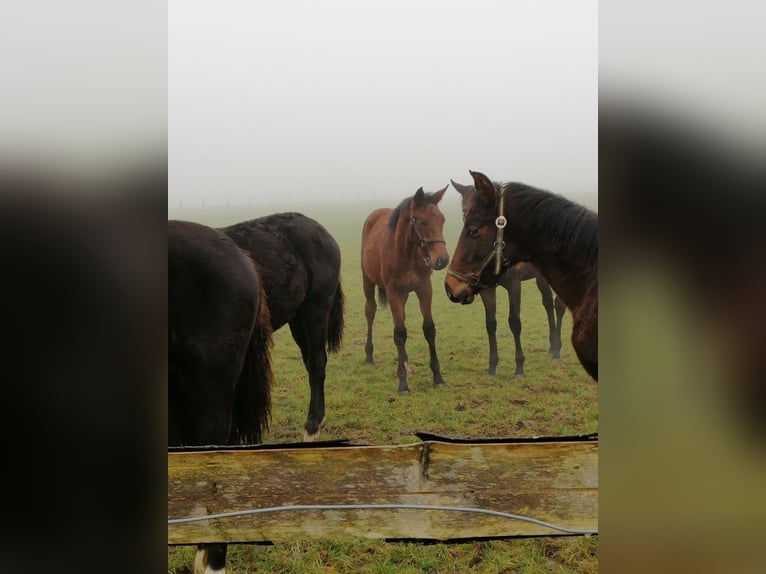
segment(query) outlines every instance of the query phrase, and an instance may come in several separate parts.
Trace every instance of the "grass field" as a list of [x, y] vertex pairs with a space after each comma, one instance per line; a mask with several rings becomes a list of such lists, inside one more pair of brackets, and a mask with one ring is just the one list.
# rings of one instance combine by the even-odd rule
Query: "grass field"
[[[379, 307], [374, 327], [375, 367], [363, 363], [366, 328], [359, 256], [361, 227], [366, 214], [381, 204], [359, 202], [352, 205], [325, 204], [196, 210], [169, 210], [169, 218], [194, 220], [216, 227], [278, 211], [299, 211], [316, 219], [328, 229], [340, 244], [343, 258], [342, 278], [346, 299], [345, 332], [341, 351], [329, 357], [326, 387], [327, 418], [321, 439], [345, 438], [357, 444], [379, 445], [402, 444], [418, 441], [410, 433], [415, 430], [460, 437], [519, 437], [589, 433], [598, 431], [598, 389], [578, 363], [570, 342], [571, 314], [564, 315], [561, 361], [555, 364], [548, 356], [547, 320], [534, 281], [525, 282], [522, 289], [522, 343], [526, 358], [524, 379], [514, 379], [513, 339], [507, 326], [508, 302], [501, 288], [498, 293], [498, 342], [500, 361], [496, 377], [487, 376], [488, 347], [481, 302], [466, 307], [451, 303], [443, 292], [444, 271], [433, 273], [433, 313], [437, 331], [437, 347], [446, 387], [434, 389], [416, 296], [412, 294], [407, 304], [408, 352], [412, 372], [408, 379], [411, 397], [397, 396], [396, 353], [392, 337], [393, 325], [389, 309]], [[597, 538], [552, 537], [531, 539], [444, 544], [389, 543], [365, 540], [309, 542], [300, 540], [272, 546], [229, 546], [228, 572], [258, 572], [332, 573], [469, 572], [597, 572]], [[271, 443], [301, 441], [310, 391], [299, 351], [286, 327], [275, 333], [273, 364], [275, 376], [271, 429], [264, 442]], [[447, 221], [444, 232], [450, 254], [454, 248], [461, 225], [460, 210], [456, 197], [441, 202]], [[195, 549], [188, 547], [169, 548], [168, 573], [186, 572], [192, 563]]]

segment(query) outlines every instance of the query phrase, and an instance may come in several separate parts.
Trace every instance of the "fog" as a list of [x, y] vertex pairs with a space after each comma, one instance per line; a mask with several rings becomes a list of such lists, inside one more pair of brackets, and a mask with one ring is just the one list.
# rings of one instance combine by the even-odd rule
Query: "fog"
[[226, 205], [378, 199], [390, 204], [422, 187], [429, 192], [447, 185], [450, 179], [470, 183], [469, 169], [482, 171], [493, 179], [520, 181], [570, 196], [597, 193], [597, 1], [562, 1], [359, 1], [223, 2], [171, 0], [169, 4], [168, 66], [169, 208]]

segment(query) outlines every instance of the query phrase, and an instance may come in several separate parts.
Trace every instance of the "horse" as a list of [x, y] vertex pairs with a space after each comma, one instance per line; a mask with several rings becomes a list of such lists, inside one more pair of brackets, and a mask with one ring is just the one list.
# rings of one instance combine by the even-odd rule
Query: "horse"
[[338, 244], [328, 231], [316, 221], [300, 213], [289, 212], [269, 215], [219, 228], [254, 260], [259, 270], [269, 307], [272, 329], [276, 331], [288, 323], [293, 338], [300, 349], [310, 387], [310, 399], [304, 433], [304, 441], [318, 440], [320, 428], [325, 424], [325, 403], [324, 390], [328, 352], [336, 352], [340, 349], [344, 327], [344, 311], [345, 299], [340, 279], [341, 255]]
[[[519, 378], [524, 376], [524, 356], [520, 341], [521, 329], [520, 311], [521, 301], [521, 282], [534, 279], [542, 298], [542, 303], [547, 315], [549, 327], [549, 354], [553, 360], [560, 360], [562, 319], [566, 309], [565, 305], [557, 295], [555, 296], [549, 284], [538, 270], [531, 264], [520, 262], [510, 268], [499, 277], [498, 284], [506, 289], [509, 301], [509, 310], [508, 323], [514, 339], [515, 349], [515, 370], [514, 377]], [[496, 314], [496, 287], [492, 286], [481, 290], [480, 295], [485, 311], [485, 322], [489, 345], [489, 358], [488, 375], [495, 375], [499, 358], [497, 348], [496, 331], [497, 327]], [[462, 195], [463, 216], [470, 197], [475, 193], [475, 187], [450, 180], [453, 186]]]
[[[253, 261], [229, 238], [218, 230], [197, 223], [169, 220], [168, 225], [168, 442], [169, 446], [250, 444], [259, 442], [268, 428], [270, 415], [272, 375], [270, 357], [272, 329], [262, 283]], [[226, 544], [199, 544], [195, 562], [195, 573], [224, 571], [226, 556]]]
[[451, 301], [469, 305], [481, 290], [496, 285], [504, 271], [519, 262], [529, 262], [537, 268], [572, 313], [573, 319], [572, 343], [581, 365], [594, 380], [598, 381], [598, 219], [595, 213], [559, 195], [521, 183], [494, 183], [482, 173], [470, 171], [476, 191], [464, 207], [464, 223], [452, 260], [445, 277], [445, 290]]
[[405, 305], [410, 292], [414, 291], [419, 299], [421, 313], [423, 318], [422, 329], [429, 347], [430, 365], [433, 375], [433, 384], [437, 387], [444, 384], [435, 345], [436, 330], [431, 311], [432, 295], [431, 277], [433, 270], [441, 270], [447, 266], [449, 258], [443, 234], [444, 216], [437, 206], [446, 191], [446, 186], [435, 192], [426, 194], [421, 186], [414, 195], [406, 198], [395, 208], [379, 208], [370, 213], [363, 224], [361, 244], [361, 263], [367, 325], [367, 338], [365, 346], [365, 364], [374, 365], [373, 354], [372, 327], [376, 312], [375, 287], [378, 287], [378, 298], [382, 306], [389, 305], [394, 324], [393, 338], [398, 354], [397, 374], [399, 379], [398, 393], [403, 396], [411, 394], [407, 382], [408, 357], [405, 347], [407, 336], [405, 321]]

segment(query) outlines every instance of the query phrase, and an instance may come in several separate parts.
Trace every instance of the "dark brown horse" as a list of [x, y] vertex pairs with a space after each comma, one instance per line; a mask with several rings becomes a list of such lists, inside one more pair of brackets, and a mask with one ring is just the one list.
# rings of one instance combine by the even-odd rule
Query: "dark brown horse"
[[[258, 273], [252, 261], [233, 241], [220, 231], [196, 223], [168, 220], [168, 442], [170, 446], [192, 445], [197, 446], [258, 443], [268, 428], [272, 378], [270, 355], [272, 330], [263, 289]], [[199, 546], [194, 571], [219, 570], [225, 568], [226, 544], [212, 544]]]
[[[534, 279], [542, 298], [542, 304], [546, 311], [549, 327], [549, 353], [552, 359], [559, 360], [562, 345], [561, 336], [562, 320], [566, 307], [559, 297], [555, 296], [551, 287], [539, 271], [533, 265], [526, 263], [519, 263], [512, 266], [500, 276], [497, 284], [506, 289], [509, 301], [509, 310], [508, 323], [514, 339], [515, 349], [515, 377], [522, 377], [524, 373], [524, 355], [521, 345], [521, 325], [520, 314], [522, 281]], [[485, 310], [485, 322], [489, 344], [489, 358], [488, 375], [495, 375], [497, 365], [499, 360], [496, 335], [497, 326], [496, 315], [496, 287], [483, 288], [479, 293]], [[463, 185], [451, 180], [452, 185], [462, 196], [463, 217], [470, 199], [475, 193], [475, 186]]]
[[339, 351], [344, 328], [344, 297], [340, 278], [341, 254], [338, 244], [326, 229], [316, 221], [299, 213], [278, 213], [232, 225], [221, 229], [253, 258], [260, 273], [268, 303], [272, 327], [275, 331], [288, 323], [293, 338], [300, 349], [310, 387], [310, 398], [303, 440], [310, 441], [318, 439], [320, 427], [325, 423], [325, 403], [324, 390], [328, 352]]
[[409, 395], [407, 380], [408, 358], [405, 347], [407, 332], [405, 325], [405, 305], [410, 292], [414, 291], [418, 297], [423, 318], [422, 328], [429, 347], [431, 369], [433, 373], [433, 385], [438, 386], [444, 384], [435, 346], [436, 331], [431, 312], [432, 294], [431, 276], [433, 270], [444, 269], [450, 260], [443, 237], [444, 217], [437, 205], [446, 191], [446, 187], [433, 193], [424, 193], [422, 187], [411, 197], [406, 198], [394, 209], [383, 208], [375, 210], [367, 218], [362, 229], [361, 262], [365, 299], [365, 313], [367, 321], [366, 363], [373, 364], [372, 327], [377, 307], [375, 300], [375, 287], [378, 286], [378, 297], [381, 305], [389, 304], [393, 318], [394, 326], [393, 338], [398, 352], [399, 395]]
[[558, 195], [520, 183], [493, 184], [483, 173], [471, 172], [477, 192], [468, 202], [464, 210], [464, 225], [445, 282], [446, 293], [452, 301], [468, 305], [482, 289], [495, 286], [503, 273], [518, 262], [529, 262], [536, 266], [573, 315], [572, 343], [579, 359], [585, 369], [594, 379], [598, 380], [598, 219], [596, 214]]

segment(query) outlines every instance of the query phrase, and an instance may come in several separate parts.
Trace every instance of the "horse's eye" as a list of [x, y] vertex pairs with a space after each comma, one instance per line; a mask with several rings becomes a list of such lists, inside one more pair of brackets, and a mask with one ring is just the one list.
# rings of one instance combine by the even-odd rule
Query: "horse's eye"
[[468, 236], [474, 238], [478, 237], [479, 233], [479, 228], [477, 227], [472, 226], [466, 228], [466, 232]]

